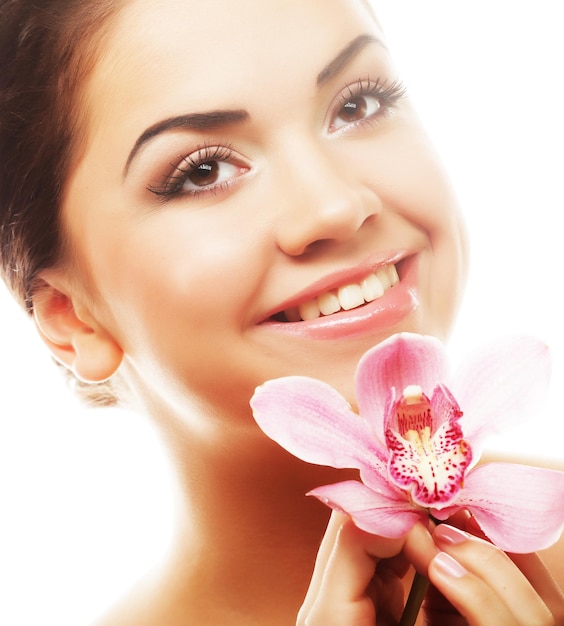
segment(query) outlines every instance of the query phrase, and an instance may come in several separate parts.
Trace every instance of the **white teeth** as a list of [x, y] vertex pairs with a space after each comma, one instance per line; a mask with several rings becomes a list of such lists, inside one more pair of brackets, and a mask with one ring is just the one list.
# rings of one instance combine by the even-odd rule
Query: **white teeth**
[[356, 284], [353, 284], [338, 288], [338, 298], [342, 309], [346, 310], [350, 310], [358, 307], [365, 303], [365, 300], [360, 285]]
[[320, 309], [316, 300], [311, 300], [304, 303], [300, 304], [298, 308], [299, 314], [302, 320], [309, 320], [318, 318], [320, 315]]
[[388, 288], [392, 285], [389, 274], [386, 267], [384, 267], [379, 269], [376, 273], [377, 278], [379, 279], [385, 291]]
[[367, 278], [362, 281], [361, 285], [364, 298], [366, 302], [370, 302], [380, 297], [384, 294], [384, 288], [381, 282], [375, 274], [370, 274]]
[[318, 297], [318, 303], [320, 311], [323, 315], [329, 315], [338, 312], [341, 308], [341, 304], [339, 298], [333, 292], [328, 292]]
[[369, 275], [360, 283], [353, 283], [341, 287], [336, 291], [327, 292], [313, 299], [285, 311], [285, 317], [288, 322], [298, 322], [302, 320], [311, 320], [316, 319], [323, 315], [330, 315], [341, 310], [351, 310], [381, 297], [391, 287], [397, 285], [400, 281], [396, 267], [392, 265], [379, 268], [376, 272]]
[[389, 265], [388, 267], [387, 265], [388, 274], [391, 284], [391, 286], [394, 286], [399, 283], [400, 279], [396, 268], [394, 265]]

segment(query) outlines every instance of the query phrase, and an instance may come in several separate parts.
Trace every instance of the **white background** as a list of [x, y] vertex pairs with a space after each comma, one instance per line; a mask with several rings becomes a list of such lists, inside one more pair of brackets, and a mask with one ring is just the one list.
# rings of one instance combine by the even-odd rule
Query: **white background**
[[[560, 399], [564, 352], [561, 258], [564, 245], [560, 231], [563, 205], [564, 96], [561, 85], [564, 61], [559, 0], [530, 2], [430, 0], [384, 0], [376, 2], [393, 52], [458, 188], [473, 244], [473, 264], [466, 301], [452, 343], [454, 358], [482, 340], [508, 332], [532, 332], [552, 346], [556, 368], [548, 405], [536, 422], [502, 441], [505, 448], [563, 459], [564, 407]], [[0, 623], [9, 626], [82, 626], [154, 559], [166, 542], [169, 529], [170, 500], [165, 464], [145, 419], [118, 411], [83, 410], [69, 394], [24, 316], [0, 289]]]

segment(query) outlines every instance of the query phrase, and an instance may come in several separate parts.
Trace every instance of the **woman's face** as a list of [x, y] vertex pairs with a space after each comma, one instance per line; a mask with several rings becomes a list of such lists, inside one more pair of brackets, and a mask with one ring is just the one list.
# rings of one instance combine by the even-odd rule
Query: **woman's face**
[[245, 408], [255, 386], [269, 378], [291, 374], [309, 375], [326, 380], [352, 398], [352, 374], [361, 353], [392, 333], [403, 330], [447, 336], [464, 279], [464, 243], [456, 203], [427, 138], [402, 89], [377, 26], [360, 0], [245, 0], [171, 1], [135, 0], [126, 6], [111, 32], [102, 57], [86, 87], [89, 142], [69, 181], [63, 215], [93, 312], [125, 351], [124, 373], [133, 372], [144, 380], [145, 393], [178, 399], [191, 396], [220, 407]]

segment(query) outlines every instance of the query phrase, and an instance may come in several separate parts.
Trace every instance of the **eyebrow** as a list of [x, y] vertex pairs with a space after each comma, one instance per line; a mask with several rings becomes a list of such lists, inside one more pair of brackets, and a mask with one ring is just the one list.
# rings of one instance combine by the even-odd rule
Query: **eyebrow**
[[320, 86], [324, 84], [340, 73], [343, 68], [347, 65], [368, 45], [373, 43], [377, 43], [384, 47], [382, 41], [373, 35], [369, 34], [362, 34], [357, 37], [348, 44], [317, 76], [317, 85]]
[[[155, 137], [162, 133], [173, 130], [184, 129], [202, 132], [213, 130], [240, 124], [250, 119], [249, 113], [244, 110], [215, 110], [207, 112], [201, 112], [171, 117], [156, 123], [145, 130], [139, 137], [130, 152], [123, 171], [123, 178], [125, 178], [132, 162], [142, 147]], [[322, 86], [338, 74], [369, 44], [376, 43], [383, 45], [380, 39], [370, 34], [362, 34], [354, 39], [328, 64], [322, 70], [317, 77], [317, 87]]]
[[214, 111], [204, 112], [182, 115], [166, 119], [155, 124], [146, 129], [137, 140], [128, 157], [124, 170], [124, 179], [127, 174], [131, 163], [143, 145], [160, 134], [171, 130], [182, 129], [194, 130], [201, 132], [222, 128], [242, 123], [250, 118], [247, 111], [243, 110], [216, 110]]

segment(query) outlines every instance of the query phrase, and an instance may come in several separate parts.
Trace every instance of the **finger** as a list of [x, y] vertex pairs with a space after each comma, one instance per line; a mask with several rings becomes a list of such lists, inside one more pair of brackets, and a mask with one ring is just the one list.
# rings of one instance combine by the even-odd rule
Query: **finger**
[[[471, 599], [467, 596], [468, 590], [472, 590], [472, 602], [461, 610], [454, 598], [441, 589], [452, 603], [467, 617], [471, 614], [475, 620], [493, 610], [501, 616], [506, 612], [516, 624], [549, 624], [553, 622], [550, 610], [526, 577], [515, 565], [506, 554], [492, 544], [443, 523], [434, 531], [434, 538], [437, 546], [449, 555], [451, 559], [441, 556], [434, 564], [433, 570], [446, 574], [450, 565], [451, 583], [450, 590], [460, 595], [466, 601]], [[453, 572], [458, 572], [460, 576], [453, 576]]]
[[446, 552], [439, 552], [429, 565], [429, 577], [432, 583], [452, 604], [471, 626], [497, 626], [501, 624], [505, 626], [520, 626], [506, 605], [484, 581], [471, 573]]
[[557, 625], [564, 625], [564, 592], [562, 591], [539, 555], [535, 554], [511, 554], [509, 556], [529, 581], [551, 612]]
[[[415, 567], [418, 572], [428, 577], [430, 564], [439, 551], [432, 538], [428, 529], [421, 524], [414, 526], [407, 536], [404, 548], [404, 554]], [[441, 593], [431, 585], [426, 593], [422, 611], [425, 617], [425, 624], [430, 626], [435, 624], [441, 626], [467, 626], [467, 621], [461, 617], [459, 612], [444, 597]]]
[[436, 554], [439, 552], [428, 529], [421, 523], [416, 523], [408, 533], [405, 539], [403, 553], [411, 564], [412, 563], [418, 572], [426, 576], [429, 564]]
[[358, 529], [351, 520], [346, 520], [340, 527], [336, 540], [325, 571], [320, 591], [326, 593], [330, 590], [332, 596], [337, 590], [336, 598], [343, 601], [355, 600], [363, 595], [375, 572], [377, 559], [391, 557], [400, 553], [405, 539], [388, 539], [366, 533]]
[[[326, 561], [324, 572], [313, 603], [309, 603], [309, 610], [307, 614], [308, 624], [321, 624], [325, 626], [346, 624], [375, 623], [376, 614], [374, 604], [367, 593], [374, 576], [378, 559], [391, 557], [400, 553], [405, 539], [388, 539], [366, 533], [356, 528], [351, 520], [347, 519], [343, 522], [338, 530], [331, 553]], [[394, 585], [387, 585], [388, 592], [394, 589]], [[305, 617], [302, 611], [299, 616]]]
[[305, 599], [298, 616], [298, 624], [304, 623], [304, 616], [308, 615], [320, 589], [326, 566], [334, 546], [339, 529], [348, 518], [345, 514], [333, 511], [316, 557], [312, 578]]

